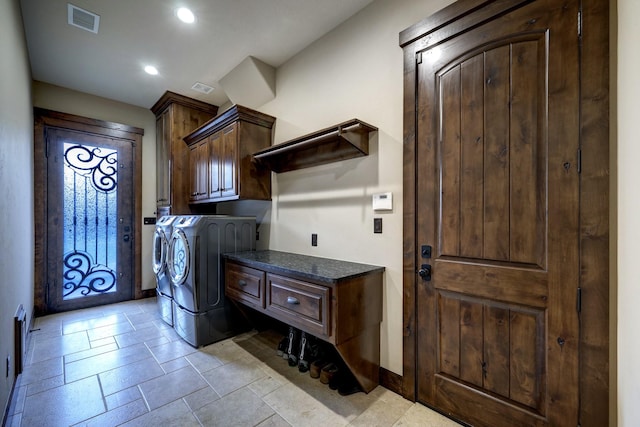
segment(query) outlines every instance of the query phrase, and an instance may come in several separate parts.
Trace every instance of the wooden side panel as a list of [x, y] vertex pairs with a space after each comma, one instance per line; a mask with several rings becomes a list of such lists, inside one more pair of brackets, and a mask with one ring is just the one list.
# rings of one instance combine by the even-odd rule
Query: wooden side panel
[[510, 47], [507, 45], [485, 52], [485, 112], [484, 195], [484, 258], [495, 260], [509, 260], [509, 129], [509, 95], [510, 73]]
[[461, 96], [463, 107], [460, 114], [461, 118], [461, 167], [460, 244], [460, 256], [471, 258], [483, 258], [483, 235], [484, 211], [483, 207], [484, 167], [483, 157], [484, 153], [484, 59], [482, 54], [461, 63]]
[[510, 320], [510, 398], [529, 407], [538, 408], [540, 401], [540, 383], [544, 375], [542, 368], [542, 351], [538, 348], [542, 343], [542, 322], [532, 313], [524, 313], [512, 310]]
[[510, 155], [510, 213], [509, 217], [510, 231], [510, 261], [534, 264], [542, 264], [540, 247], [545, 240], [545, 230], [539, 219], [545, 214], [540, 210], [543, 200], [539, 200], [539, 177], [545, 172], [538, 170], [540, 162], [537, 155], [540, 129], [539, 113], [545, 113], [535, 100], [544, 98], [538, 95], [533, 100], [531, 94], [540, 94], [544, 87], [544, 73], [541, 73], [540, 60], [544, 60], [544, 52], [539, 56], [539, 51], [545, 44], [538, 41], [527, 41], [512, 44], [511, 63], [511, 80]]
[[492, 392], [505, 396], [509, 396], [510, 349], [509, 342], [510, 337], [509, 328], [509, 311], [505, 308], [485, 306], [484, 313], [485, 318], [484, 329], [485, 342], [484, 353], [484, 388]]
[[460, 379], [477, 386], [482, 386], [483, 382], [483, 346], [484, 340], [483, 321], [483, 306], [480, 304], [464, 300], [460, 302]]
[[455, 67], [444, 74], [441, 78], [440, 84], [441, 96], [441, 111], [442, 123], [440, 140], [442, 170], [441, 183], [441, 234], [441, 242], [440, 246], [442, 255], [459, 255], [460, 231], [460, 67]]
[[439, 356], [441, 372], [459, 378], [460, 370], [460, 301], [457, 299], [440, 296], [439, 312], [440, 328], [440, 352]]

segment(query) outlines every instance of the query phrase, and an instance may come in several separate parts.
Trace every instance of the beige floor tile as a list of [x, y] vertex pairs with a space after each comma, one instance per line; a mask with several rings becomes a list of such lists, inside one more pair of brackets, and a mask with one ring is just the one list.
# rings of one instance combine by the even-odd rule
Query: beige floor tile
[[184, 400], [192, 411], [199, 409], [208, 404], [221, 398], [210, 386], [208, 386], [189, 395], [184, 397]]
[[177, 400], [125, 423], [121, 425], [124, 427], [151, 427], [169, 426], [192, 427], [201, 427], [201, 425], [183, 400]]
[[373, 427], [377, 426], [382, 427], [391, 426], [401, 418], [414, 404], [400, 396], [382, 387], [376, 387], [368, 396], [369, 402], [366, 409], [349, 424], [349, 426], [368, 427]]
[[145, 328], [136, 328], [136, 330], [122, 334], [116, 335], [114, 338], [120, 348], [126, 347], [140, 343], [152, 340], [164, 338], [162, 332], [152, 323], [147, 323]]
[[64, 359], [65, 363], [69, 363], [83, 359], [95, 356], [116, 350], [118, 349], [118, 345], [114, 342], [105, 345], [74, 353], [65, 355]]
[[60, 376], [53, 377], [40, 381], [32, 383], [26, 386], [27, 388], [26, 395], [28, 396], [42, 392], [59, 386], [64, 385], [64, 375], [58, 375]]
[[75, 425], [78, 427], [111, 427], [119, 425], [149, 412], [142, 398], [134, 401], [107, 412]]
[[161, 364], [174, 359], [196, 352], [197, 350], [185, 342], [183, 341], [173, 341], [166, 344], [163, 344], [149, 349], [158, 362]]
[[293, 426], [317, 427], [334, 426], [332, 427], [345, 426], [348, 424], [348, 420], [334, 412], [319, 401], [308, 394], [292, 383], [288, 383], [262, 398], [270, 406], [285, 420]]
[[257, 425], [256, 427], [291, 427], [291, 424], [290, 424], [279, 415], [278, 414], [274, 414], [274, 415]]
[[40, 362], [33, 363], [26, 367], [24, 371], [21, 375], [21, 385], [26, 385], [44, 380], [50, 378], [58, 376], [63, 374], [63, 357], [57, 357], [50, 359], [44, 360]]
[[245, 358], [237, 359], [219, 367], [205, 372], [202, 375], [213, 388], [220, 396], [224, 396], [267, 376], [266, 372], [258, 366], [254, 358], [245, 356]]
[[72, 382], [78, 379], [101, 373], [142, 360], [151, 356], [148, 350], [142, 343], [137, 345], [116, 350], [65, 364], [65, 378], [66, 382]]
[[35, 363], [40, 361], [73, 353], [91, 348], [87, 335], [85, 331], [75, 333], [61, 336], [41, 336], [35, 337], [34, 348], [31, 358], [31, 363]]
[[104, 405], [99, 383], [97, 377], [93, 376], [27, 397], [25, 401], [25, 406], [22, 416], [22, 424], [26, 426], [68, 426], [103, 413], [106, 409]]
[[181, 357], [161, 364], [160, 366], [161, 366], [165, 373], [169, 373], [183, 368], [187, 366], [190, 366], [190, 364], [185, 357]]
[[135, 330], [133, 326], [127, 321], [117, 323], [89, 330], [87, 332], [90, 340], [92, 341], [126, 333], [131, 332]]
[[102, 386], [103, 394], [109, 395], [136, 385], [141, 383], [165, 375], [162, 369], [152, 357], [151, 357], [129, 364], [98, 374]]
[[199, 421], [205, 426], [211, 426], [216, 425], [232, 427], [236, 426], [240, 427], [253, 426], [271, 417], [274, 413], [273, 409], [266, 404], [262, 399], [250, 390], [246, 388], [242, 388], [230, 394], [199, 409], [194, 412]]
[[108, 410], [110, 411], [118, 407], [122, 406], [139, 399], [142, 399], [142, 395], [137, 385], [129, 388], [115, 393], [110, 395], [105, 395], [105, 400]]
[[179, 399], [208, 386], [204, 379], [197, 373], [193, 367], [189, 366], [176, 371], [172, 372], [154, 379], [144, 382], [139, 385], [141, 391], [150, 409], [153, 410], [175, 400]]
[[112, 344], [116, 344], [115, 338], [112, 336], [104, 338], [103, 338], [91, 341], [90, 342], [92, 348], [95, 348]]
[[409, 409], [393, 426], [396, 427], [458, 427], [461, 425], [454, 421], [422, 405], [418, 404], [414, 404]]
[[92, 329], [98, 328], [124, 322], [128, 320], [124, 314], [118, 313], [114, 313], [112, 314], [102, 315], [98, 317], [87, 319], [76, 320], [69, 322], [63, 322], [62, 331], [63, 329], [63, 334], [68, 334], [81, 331], [86, 331]]
[[185, 358], [198, 372], [202, 373], [221, 366], [222, 362], [218, 358], [212, 354], [202, 351], [198, 351], [185, 356]]

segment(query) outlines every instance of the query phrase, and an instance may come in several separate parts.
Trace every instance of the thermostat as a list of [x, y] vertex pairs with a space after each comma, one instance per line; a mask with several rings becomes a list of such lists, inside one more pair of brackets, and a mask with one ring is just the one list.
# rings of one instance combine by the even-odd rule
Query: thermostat
[[393, 209], [392, 195], [391, 191], [386, 193], [379, 193], [373, 195], [373, 211], [389, 211]]

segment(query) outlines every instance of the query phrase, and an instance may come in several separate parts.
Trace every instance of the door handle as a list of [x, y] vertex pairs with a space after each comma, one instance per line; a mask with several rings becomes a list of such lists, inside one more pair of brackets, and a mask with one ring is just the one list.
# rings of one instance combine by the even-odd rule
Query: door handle
[[418, 275], [425, 281], [431, 281], [432, 268], [431, 265], [427, 264], [422, 264], [420, 270], [418, 271]]

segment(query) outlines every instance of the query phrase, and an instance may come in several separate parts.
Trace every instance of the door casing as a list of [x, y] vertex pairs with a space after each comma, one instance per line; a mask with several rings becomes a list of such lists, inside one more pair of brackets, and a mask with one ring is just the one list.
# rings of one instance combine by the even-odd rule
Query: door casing
[[144, 130], [136, 127], [38, 108], [34, 108], [34, 214], [35, 224], [34, 237], [35, 241], [34, 292], [34, 315], [39, 316], [47, 314], [46, 292], [47, 276], [46, 264], [47, 260], [47, 213], [46, 158], [46, 128], [54, 128], [65, 129], [115, 138], [132, 140], [134, 147], [133, 174], [134, 200], [133, 204], [134, 230], [133, 242], [134, 264], [133, 268], [134, 288], [134, 299], [150, 296], [154, 293], [141, 290], [141, 255], [142, 201], [141, 197], [142, 181], [142, 138]]

